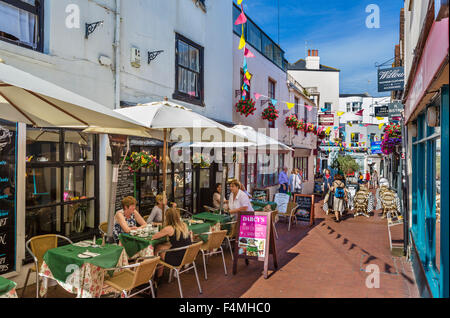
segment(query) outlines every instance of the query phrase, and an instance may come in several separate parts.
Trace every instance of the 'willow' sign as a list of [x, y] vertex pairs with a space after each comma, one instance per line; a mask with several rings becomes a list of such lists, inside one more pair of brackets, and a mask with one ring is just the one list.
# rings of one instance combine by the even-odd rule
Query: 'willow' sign
[[396, 68], [382, 69], [378, 69], [378, 92], [394, 91], [399, 90], [404, 90], [404, 67], [394, 67]]

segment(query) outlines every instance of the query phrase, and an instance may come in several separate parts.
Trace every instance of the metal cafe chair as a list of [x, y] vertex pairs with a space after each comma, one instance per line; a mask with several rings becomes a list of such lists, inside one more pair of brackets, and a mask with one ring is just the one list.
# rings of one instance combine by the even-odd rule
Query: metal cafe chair
[[176, 208], [179, 210], [180, 214], [183, 218], [189, 218], [193, 216], [193, 213], [185, 209], [181, 208]]
[[221, 225], [229, 225], [231, 226], [231, 230], [229, 231], [225, 237], [226, 241], [227, 239], [228, 246], [230, 250], [230, 255], [231, 253], [232, 260], [234, 260], [233, 249], [232, 251], [231, 241], [235, 241], [236, 239], [236, 231], [237, 221], [233, 221], [233, 222], [224, 223]]
[[[103, 271], [116, 271], [113, 276], [102, 283], [102, 291], [105, 284], [122, 293], [126, 298], [130, 298], [147, 290], [151, 289], [152, 297], [155, 298], [155, 294], [153, 286], [153, 277], [160, 259], [160, 257], [151, 256], [153, 257], [140, 258], [136, 264], [106, 269]], [[131, 293], [132, 290], [140, 286], [146, 284], [150, 285], [132, 294]]]
[[25, 282], [24, 287], [22, 291], [22, 297], [23, 299], [31, 271], [36, 273], [36, 298], [39, 298], [39, 270], [43, 262], [43, 258], [46, 252], [51, 249], [58, 247], [58, 238], [62, 239], [66, 241], [70, 244], [74, 243], [68, 238], [60, 235], [54, 234], [50, 234], [48, 235], [36, 236], [30, 239], [26, 243], [26, 249], [30, 254], [33, 258], [34, 264], [28, 271]]
[[[166, 250], [161, 250], [163, 251], [158, 252], [158, 257], [162, 253], [172, 252], [185, 250], [186, 251], [180, 265], [176, 266], [171, 265], [167, 263], [162, 260], [159, 261], [160, 264], [170, 269], [169, 280], [169, 284], [172, 279], [172, 275], [175, 274], [177, 278], [179, 287], [180, 297], [183, 298], [183, 294], [179, 275], [194, 268], [194, 270], [200, 294], [202, 294], [202, 290], [198, 276], [196, 267], [195, 260], [198, 254], [203, 243], [202, 241], [193, 244], [188, 246]], [[185, 265], [192, 265], [184, 269]]]
[[223, 231], [209, 232], [203, 233], [199, 235], [208, 235], [208, 241], [201, 245], [200, 250], [202, 254], [205, 274], [205, 280], [207, 280], [207, 276], [206, 257], [208, 257], [217, 254], [221, 254], [222, 256], [225, 274], [227, 276], [227, 271], [222, 244], [227, 234], [227, 230], [221, 230]]
[[295, 211], [297, 210], [298, 206], [295, 202], [289, 202], [287, 205], [286, 213], [278, 213], [278, 216], [281, 217], [288, 218], [288, 231], [290, 231], [292, 220], [296, 221], [295, 222], [296, 225], [297, 223], [297, 219], [295, 216]]

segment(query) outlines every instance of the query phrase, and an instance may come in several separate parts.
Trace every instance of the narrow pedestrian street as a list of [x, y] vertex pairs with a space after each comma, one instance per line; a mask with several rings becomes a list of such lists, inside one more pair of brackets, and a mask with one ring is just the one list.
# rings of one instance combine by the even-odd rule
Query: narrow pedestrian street
[[[184, 296], [188, 298], [204, 297], [209, 298], [313, 298], [418, 298], [419, 295], [410, 263], [404, 257], [398, 256], [399, 252], [390, 253], [386, 219], [381, 219], [377, 210], [369, 219], [362, 216], [355, 218], [351, 212], [339, 223], [334, 222], [331, 215], [326, 215], [321, 208], [323, 200], [315, 204], [316, 217], [314, 227], [302, 222], [293, 226], [289, 233], [287, 224], [282, 219], [276, 226], [280, 238], [276, 240], [278, 255], [279, 269], [274, 272], [271, 257], [269, 262], [270, 274], [269, 279], [265, 280], [262, 275], [263, 263], [253, 262], [246, 266], [244, 260], [240, 259], [236, 276], [232, 275], [232, 262], [229, 250], [224, 250], [228, 273], [225, 277], [220, 255], [211, 257], [208, 262], [208, 280], [205, 281], [201, 255], [198, 256], [196, 262], [204, 294], [198, 294], [194, 271], [180, 275]], [[167, 270], [163, 282], [158, 291], [158, 298], [175, 298], [179, 296], [175, 278], [169, 285]], [[365, 272], [367, 267], [373, 264], [378, 265], [380, 270], [380, 288], [366, 288], [366, 280], [369, 274]], [[65, 292], [61, 287], [53, 287], [49, 289], [48, 297], [53, 298], [75, 297]], [[402, 227], [397, 227], [392, 233], [394, 241], [402, 236]], [[34, 297], [34, 289], [32, 285], [27, 291], [25, 297]]]

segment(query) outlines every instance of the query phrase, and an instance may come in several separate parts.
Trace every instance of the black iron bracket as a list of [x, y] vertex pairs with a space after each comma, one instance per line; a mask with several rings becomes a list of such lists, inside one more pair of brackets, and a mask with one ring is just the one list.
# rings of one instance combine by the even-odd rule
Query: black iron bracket
[[158, 51], [148, 52], [148, 64], [152, 63], [150, 62], [152, 61], [160, 54], [164, 52], [164, 50], [160, 50]]
[[104, 21], [102, 20], [103, 21], [99, 21], [92, 23], [86, 23], [85, 32], [85, 38], [88, 39], [89, 35], [93, 33], [96, 29], [98, 26], [103, 25]]

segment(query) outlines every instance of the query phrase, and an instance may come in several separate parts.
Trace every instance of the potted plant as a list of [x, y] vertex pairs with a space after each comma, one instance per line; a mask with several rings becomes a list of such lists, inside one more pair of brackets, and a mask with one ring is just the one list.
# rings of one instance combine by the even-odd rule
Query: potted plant
[[136, 173], [142, 168], [154, 168], [159, 162], [156, 156], [148, 154], [149, 153], [144, 151], [142, 152], [132, 152], [130, 156], [125, 157], [125, 161], [128, 165], [128, 169], [132, 174], [133, 172], [134, 184], [134, 195], [136, 198]]
[[396, 152], [396, 147], [401, 144], [402, 139], [401, 132], [401, 126], [399, 125], [391, 124], [387, 126], [386, 126], [384, 135], [382, 138], [381, 151], [386, 155], [392, 154], [392, 153]]
[[297, 126], [298, 120], [296, 115], [291, 115], [287, 117], [285, 121], [286, 126], [290, 128], [294, 128], [294, 130]]
[[248, 99], [244, 100], [240, 100], [235, 104], [236, 112], [237, 112], [246, 117], [253, 114], [256, 109], [255, 106], [255, 101], [252, 100], [254, 99]]

